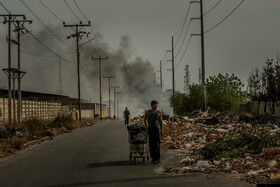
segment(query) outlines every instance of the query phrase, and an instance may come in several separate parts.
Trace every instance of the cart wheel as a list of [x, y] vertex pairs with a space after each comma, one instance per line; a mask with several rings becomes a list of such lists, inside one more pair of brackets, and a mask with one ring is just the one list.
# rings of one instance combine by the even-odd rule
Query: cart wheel
[[134, 157], [134, 163], [136, 163], [136, 157]]
[[143, 163], [145, 163], [145, 157], [143, 157]]

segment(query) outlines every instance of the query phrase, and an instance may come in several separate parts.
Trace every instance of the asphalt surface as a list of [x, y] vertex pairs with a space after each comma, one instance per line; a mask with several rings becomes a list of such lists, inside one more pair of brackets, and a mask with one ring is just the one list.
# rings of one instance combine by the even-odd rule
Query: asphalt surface
[[119, 187], [126, 186], [188, 186], [223, 186], [227, 187], [248, 186], [241, 182], [230, 178], [224, 174], [189, 174], [181, 176], [165, 175], [161, 175], [156, 172], [169, 160], [167, 152], [162, 150], [162, 161], [159, 165], [155, 165], [150, 162], [143, 163], [140, 158], [136, 164], [129, 162], [129, 149], [127, 132], [122, 122], [117, 122], [107, 121], [95, 124], [91, 126], [80, 129], [74, 132], [57, 137], [53, 140], [47, 141], [33, 147], [29, 150], [23, 151], [5, 160], [0, 161], [0, 187], [13, 186], [25, 186], [46, 187], [50, 186], [59, 187], [86, 186], [115, 186]]

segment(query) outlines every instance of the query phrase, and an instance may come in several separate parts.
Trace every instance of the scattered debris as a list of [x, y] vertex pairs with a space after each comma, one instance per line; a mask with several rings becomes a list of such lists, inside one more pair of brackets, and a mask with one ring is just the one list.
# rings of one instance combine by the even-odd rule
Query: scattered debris
[[5, 126], [0, 126], [0, 138], [8, 138], [9, 133], [8, 132]]
[[80, 122], [81, 121], [76, 121], [69, 119], [69, 116], [61, 115], [56, 118], [52, 121], [48, 120], [31, 119], [20, 124], [13, 124], [13, 127], [8, 128], [5, 126], [0, 126], [0, 158], [8, 156], [15, 153], [19, 150], [27, 148], [32, 145], [40, 143], [46, 140], [52, 140], [57, 135], [65, 133], [69, 133], [73, 130], [79, 128], [85, 127], [95, 123], [97, 119], [84, 119]]
[[186, 116], [179, 118], [177, 117], [176, 121], [164, 120], [165, 125], [163, 126], [162, 147], [170, 149], [178, 149], [178, 155], [184, 158], [178, 163], [183, 167], [175, 168], [169, 168], [164, 171], [168, 173], [218, 172], [229, 172], [236, 175], [242, 179], [250, 183], [254, 183], [267, 182], [273, 180], [280, 180], [280, 117], [275, 117], [270, 114], [265, 115], [255, 118], [251, 115], [246, 113], [241, 114], [232, 112], [216, 113], [211, 113], [195, 111]]

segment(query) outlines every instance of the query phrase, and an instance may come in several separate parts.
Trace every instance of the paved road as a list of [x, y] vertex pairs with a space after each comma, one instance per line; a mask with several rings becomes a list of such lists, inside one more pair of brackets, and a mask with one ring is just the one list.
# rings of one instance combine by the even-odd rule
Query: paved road
[[[160, 175], [155, 172], [156, 165], [148, 162], [144, 164], [140, 161], [135, 164], [129, 162], [129, 152], [126, 129], [121, 122], [116, 122], [106, 121], [78, 130], [73, 133], [63, 135], [51, 141], [47, 141], [34, 147], [30, 150], [22, 152], [5, 161], [0, 161], [0, 187], [11, 186], [38, 186], [42, 187], [53, 186], [61, 187], [84, 186], [141, 186], [228, 186], [243, 186], [243, 183], [228, 178], [223, 175], [212, 175], [194, 174], [183, 176]], [[168, 159], [163, 155], [163, 161]]]

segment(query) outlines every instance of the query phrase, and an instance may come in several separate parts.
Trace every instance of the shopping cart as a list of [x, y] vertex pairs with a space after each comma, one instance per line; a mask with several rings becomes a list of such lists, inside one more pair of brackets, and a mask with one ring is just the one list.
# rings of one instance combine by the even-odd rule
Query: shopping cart
[[129, 143], [130, 151], [130, 161], [132, 161], [132, 158], [135, 164], [137, 158], [142, 158], [144, 163], [147, 160], [149, 160], [149, 152], [148, 139], [148, 135], [146, 131], [146, 127], [138, 125], [139, 124], [135, 124], [127, 126]]

